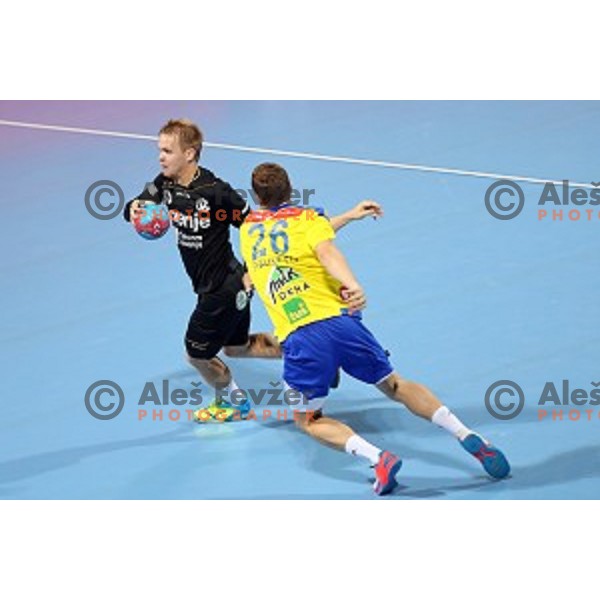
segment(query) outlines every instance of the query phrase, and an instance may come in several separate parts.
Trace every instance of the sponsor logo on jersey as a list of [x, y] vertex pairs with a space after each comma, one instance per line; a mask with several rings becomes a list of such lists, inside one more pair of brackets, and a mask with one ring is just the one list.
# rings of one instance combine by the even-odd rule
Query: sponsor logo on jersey
[[267, 294], [274, 306], [279, 302], [284, 302], [290, 298], [300, 295], [310, 289], [310, 285], [303, 279], [302, 275], [292, 268], [285, 266], [275, 266], [271, 271], [267, 283]]
[[305, 301], [300, 297], [296, 297], [283, 304], [283, 308], [290, 323], [293, 324], [308, 317], [311, 314]]

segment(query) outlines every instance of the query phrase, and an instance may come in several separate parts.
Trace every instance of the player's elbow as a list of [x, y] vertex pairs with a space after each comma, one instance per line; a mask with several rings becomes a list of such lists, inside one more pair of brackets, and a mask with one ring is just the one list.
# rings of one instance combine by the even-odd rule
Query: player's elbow
[[330, 241], [324, 241], [317, 245], [315, 249], [315, 253], [319, 261], [323, 264], [325, 264], [331, 260], [336, 251], [334, 244]]

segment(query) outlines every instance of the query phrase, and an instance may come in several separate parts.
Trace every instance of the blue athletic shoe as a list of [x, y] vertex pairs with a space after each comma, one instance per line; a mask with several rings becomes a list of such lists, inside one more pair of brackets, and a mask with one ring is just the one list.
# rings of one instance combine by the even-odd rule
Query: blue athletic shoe
[[236, 403], [232, 403], [226, 400], [222, 400], [219, 404], [219, 408], [230, 409], [239, 412], [239, 419], [244, 420], [246, 419], [252, 407], [251, 403], [247, 398], [243, 404]]
[[492, 477], [496, 479], [502, 479], [507, 477], [510, 473], [510, 466], [505, 456], [500, 450], [484, 440], [481, 436], [475, 433], [471, 433], [464, 438], [460, 443], [467, 451], [480, 461], [485, 471]]
[[384, 495], [389, 493], [397, 486], [397, 482], [395, 476], [402, 466], [402, 462], [400, 458], [387, 451], [382, 451], [379, 456], [379, 460], [375, 467], [375, 472], [376, 478], [374, 486], [374, 490], [377, 495]]

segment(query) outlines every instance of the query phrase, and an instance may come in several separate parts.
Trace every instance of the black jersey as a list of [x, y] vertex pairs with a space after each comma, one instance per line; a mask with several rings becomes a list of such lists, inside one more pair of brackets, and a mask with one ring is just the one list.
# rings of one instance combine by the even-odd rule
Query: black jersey
[[[236, 260], [230, 243], [229, 226], [239, 228], [250, 211], [250, 206], [229, 184], [216, 177], [210, 170], [200, 167], [190, 185], [184, 186], [180, 185], [160, 174], [136, 199], [165, 204], [169, 210], [171, 222], [177, 228], [177, 243], [186, 270], [197, 293], [205, 293], [219, 288], [232, 268], [239, 264]], [[129, 221], [130, 201], [125, 207], [124, 218]]]

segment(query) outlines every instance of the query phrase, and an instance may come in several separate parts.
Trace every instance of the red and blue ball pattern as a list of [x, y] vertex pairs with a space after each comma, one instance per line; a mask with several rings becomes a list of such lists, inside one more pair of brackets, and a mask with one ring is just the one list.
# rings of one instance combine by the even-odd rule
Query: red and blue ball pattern
[[164, 205], [146, 204], [141, 210], [140, 214], [133, 219], [133, 224], [135, 229], [139, 235], [148, 240], [153, 240], [158, 239], [164, 236], [168, 230], [170, 225], [170, 221], [168, 211]]

